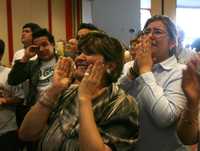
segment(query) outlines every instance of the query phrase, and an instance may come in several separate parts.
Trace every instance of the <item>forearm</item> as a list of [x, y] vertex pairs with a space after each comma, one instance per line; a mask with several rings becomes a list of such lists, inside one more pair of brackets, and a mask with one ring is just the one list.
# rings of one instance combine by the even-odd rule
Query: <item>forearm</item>
[[43, 130], [47, 124], [48, 118], [52, 110], [58, 95], [53, 92], [53, 89], [50, 88], [37, 100], [37, 102], [26, 115], [20, 128], [19, 133], [19, 137], [23, 140], [35, 140], [39, 138]]
[[26, 115], [19, 130], [19, 138], [23, 140], [28, 141], [37, 140], [40, 136], [47, 123], [47, 122], [50, 112], [51, 111], [38, 103], [36, 103]]
[[198, 142], [199, 136], [199, 132], [198, 115], [199, 111], [198, 110], [198, 104], [197, 106], [189, 107], [183, 111], [177, 124], [177, 132], [179, 137], [184, 144], [189, 145], [196, 144]]
[[80, 113], [80, 130], [79, 134], [80, 146], [81, 151], [109, 151], [107, 147], [106, 146], [103, 141], [96, 125], [92, 108], [92, 104], [90, 100], [85, 100], [87, 101], [81, 100], [80, 103], [79, 111]]
[[19, 85], [17, 84], [21, 83], [27, 79], [28, 79], [28, 67], [27, 63], [21, 63], [18, 59], [15, 63], [15, 64], [12, 68], [12, 69], [9, 74], [8, 77], [8, 84], [11, 85]]
[[23, 99], [22, 99], [15, 97], [8, 97], [6, 98], [5, 99], [5, 103], [3, 104], [8, 105], [12, 105], [17, 104], [23, 102]]
[[140, 92], [138, 100], [143, 102], [144, 106], [149, 113], [152, 117], [154, 121], [157, 125], [162, 127], [166, 127], [176, 122], [177, 118], [181, 111], [185, 102], [186, 101], [181, 89], [181, 85], [179, 88], [180, 83], [180, 79], [176, 79], [174, 84], [173, 82], [168, 84], [168, 87], [163, 88], [157, 84], [156, 80], [152, 74], [148, 78], [140, 80], [140, 85], [144, 85]]
[[0, 104], [5, 105], [12, 105], [17, 104], [22, 102], [23, 100], [16, 96], [15, 95], [10, 86], [6, 85], [5, 86], [1, 86], [0, 91], [1, 95], [0, 93]]

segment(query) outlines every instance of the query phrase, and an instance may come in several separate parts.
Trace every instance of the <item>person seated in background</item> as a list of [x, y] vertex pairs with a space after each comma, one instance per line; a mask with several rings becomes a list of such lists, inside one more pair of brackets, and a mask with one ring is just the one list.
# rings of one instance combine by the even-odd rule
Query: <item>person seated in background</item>
[[79, 55], [77, 49], [78, 40], [83, 37], [87, 35], [90, 32], [100, 31], [96, 26], [90, 23], [81, 23], [78, 29], [77, 35], [76, 38], [73, 38], [69, 39], [67, 43], [66, 42], [66, 47], [64, 51], [64, 56], [67, 57], [72, 57], [70, 58], [75, 59], [76, 56]]
[[[15, 112], [15, 106], [18, 101], [19, 101], [14, 95], [11, 88], [7, 83], [7, 77], [9, 73], [10, 70], [11, 69], [0, 64], [0, 146], [1, 150], [8, 151], [18, 151], [17, 130], [18, 127], [17, 126]], [[5, 45], [4, 41], [0, 39], [0, 62], [2, 58], [4, 53]]]
[[124, 49], [124, 64], [131, 61], [132, 59], [132, 57], [131, 57], [129, 49]]
[[198, 38], [192, 42], [191, 47], [192, 49], [196, 49], [195, 50], [198, 54], [200, 51], [200, 38]]
[[[55, 43], [53, 35], [50, 33], [45, 29], [39, 28], [41, 29], [39, 29], [32, 33], [32, 44], [28, 46], [25, 50], [23, 57], [18, 60], [16, 60], [14, 65], [11, 70], [8, 76], [8, 84], [12, 86], [18, 86], [18, 85], [28, 81], [28, 87], [26, 100], [23, 102], [23, 106], [22, 108], [18, 108], [18, 124], [20, 127], [22, 120], [23, 122], [24, 117], [31, 107], [35, 102], [39, 94], [40, 93], [44, 90], [50, 85], [52, 76], [53, 76], [53, 72], [54, 66], [57, 61], [57, 56], [55, 53]], [[29, 151], [33, 150], [35, 150], [31, 147], [35, 145], [31, 142], [26, 145]], [[37, 55], [37, 59], [36, 60], [32, 60], [30, 59]], [[22, 148], [24, 147], [23, 142], [21, 146]]]
[[[24, 24], [22, 28], [21, 37], [21, 43], [23, 44], [23, 48], [19, 50], [17, 50], [14, 54], [12, 62], [12, 66], [14, 65], [15, 61], [20, 59], [24, 56], [25, 50], [26, 49], [31, 45], [32, 45], [33, 40], [32, 35], [32, 33], [42, 28], [37, 24], [32, 22], [27, 22], [29, 23]], [[19, 97], [22, 100], [24, 100], [20, 102], [22, 103], [18, 103], [16, 107], [16, 118], [18, 126], [20, 126], [25, 114], [29, 108], [29, 107], [26, 106], [27, 102], [26, 103], [28, 96], [28, 90], [29, 86], [28, 85], [28, 80], [21, 83], [18, 85], [12, 86], [12, 89], [15, 89], [15, 95]], [[30, 60], [34, 60], [38, 57], [37, 56], [38, 55], [33, 56]]]
[[64, 52], [64, 56], [67, 57], [71, 57], [74, 61], [75, 58], [78, 54], [79, 53], [78, 48], [78, 40], [75, 38], [71, 38], [71, 40], [70, 38], [66, 44], [66, 48]]
[[[33, 38], [33, 44], [26, 48], [24, 55], [21, 59], [15, 61], [15, 63], [10, 72], [8, 76], [8, 83], [11, 85], [17, 85], [27, 80], [28, 78], [29, 82], [29, 86], [28, 95], [26, 106], [29, 108], [34, 104], [40, 92], [44, 90], [50, 85], [53, 74], [54, 65], [55, 65], [57, 61], [57, 57], [55, 53], [55, 43], [54, 38], [51, 33], [50, 33], [45, 29], [42, 29], [38, 30], [32, 34]], [[30, 60], [33, 56], [37, 55], [38, 56], [36, 60]]]
[[140, 114], [139, 123], [140, 127], [139, 132], [139, 139], [137, 147], [137, 151], [159, 151], [163, 150], [168, 151], [173, 151], [178, 150], [185, 151], [186, 149], [185, 147], [177, 137], [176, 130], [176, 123], [180, 114], [184, 107], [186, 100], [185, 96], [181, 87], [182, 75], [182, 71], [185, 66], [178, 63], [176, 58], [174, 54], [176, 46], [176, 40], [177, 36], [176, 31], [176, 27], [169, 17], [161, 15], [156, 15], [147, 20], [143, 30], [143, 35], [139, 38], [139, 42], [135, 46], [136, 53], [135, 62], [133, 68], [130, 73], [132, 74], [132, 78], [126, 76], [120, 80], [120, 86], [129, 94], [135, 97], [139, 107]]
[[134, 39], [133, 38], [130, 42], [130, 47], [129, 52], [131, 56], [131, 61], [125, 63], [123, 67], [122, 74], [119, 79], [118, 81], [120, 81], [122, 77], [126, 76], [126, 75], [131, 78], [132, 78], [132, 74], [131, 76], [130, 71], [131, 67], [133, 67], [135, 58], [136, 56], [136, 51], [135, 47], [136, 45], [139, 41], [140, 36], [142, 36], [142, 32], [138, 32]]
[[73, 51], [77, 51], [78, 49], [78, 43], [77, 39], [73, 38], [72, 38], [68, 40], [68, 44], [70, 45], [70, 50]]
[[200, 91], [200, 56], [199, 54], [197, 55], [192, 57], [192, 59], [187, 63], [187, 67], [183, 72], [183, 76], [182, 87], [187, 98], [186, 106], [180, 116], [177, 126], [177, 132], [179, 137], [184, 144], [189, 145], [198, 144], [198, 151], [200, 151], [200, 136], [199, 134], [200, 130], [199, 123], [200, 119], [199, 115]]
[[177, 37], [178, 43], [175, 53], [175, 55], [177, 59], [178, 63], [185, 64], [189, 61], [192, 56], [195, 55], [196, 52], [193, 49], [184, 47], [183, 42], [185, 38], [185, 32], [179, 27], [177, 27]]
[[99, 31], [99, 29], [94, 25], [90, 23], [81, 23], [78, 29], [77, 35], [76, 39], [78, 40], [89, 33], [89, 32], [94, 31]]
[[124, 64], [132, 60], [132, 58], [129, 51], [130, 48], [122, 41], [120, 41], [121, 44], [124, 51]]
[[93, 33], [89, 33], [79, 40], [78, 47], [80, 51], [80, 55], [75, 58], [76, 69], [73, 69], [72, 59], [63, 57], [59, 59], [56, 65], [51, 86], [41, 94], [36, 103], [27, 114], [20, 128], [19, 133], [20, 138], [24, 140], [39, 140], [38, 150], [43, 151], [112, 151], [128, 151], [133, 150], [136, 141], [138, 129], [138, 110], [136, 102], [131, 96], [127, 96], [115, 83], [120, 75], [123, 65], [123, 50], [118, 40], [115, 39], [105, 34], [95, 32]]
[[[26, 23], [22, 28], [21, 37], [21, 41], [23, 45], [23, 49], [17, 50], [14, 54], [12, 64], [13, 66], [15, 61], [20, 59], [24, 56], [25, 50], [25, 49], [31, 45], [32, 45], [32, 41], [33, 41], [32, 37], [32, 33], [42, 28], [38, 25], [38, 24], [30, 22], [28, 23]], [[33, 60], [37, 58], [36, 54], [33, 58], [30, 59], [34, 59]]]

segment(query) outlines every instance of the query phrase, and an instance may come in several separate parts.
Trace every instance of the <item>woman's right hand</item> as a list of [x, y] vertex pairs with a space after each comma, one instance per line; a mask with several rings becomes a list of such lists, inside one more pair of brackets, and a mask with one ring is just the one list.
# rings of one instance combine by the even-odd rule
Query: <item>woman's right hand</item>
[[72, 77], [74, 69], [73, 61], [72, 59], [68, 57], [69, 58], [64, 57], [60, 57], [54, 69], [54, 73], [52, 81], [52, 85], [51, 88], [52, 86], [57, 93], [58, 93], [66, 89], [70, 86], [72, 79]]

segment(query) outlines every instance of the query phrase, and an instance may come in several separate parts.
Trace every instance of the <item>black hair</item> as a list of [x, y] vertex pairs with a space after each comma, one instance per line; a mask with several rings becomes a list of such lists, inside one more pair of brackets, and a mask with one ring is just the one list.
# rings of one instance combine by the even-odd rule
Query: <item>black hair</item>
[[30, 22], [28, 23], [26, 23], [22, 28], [22, 29], [26, 28], [30, 28], [31, 29], [32, 33], [40, 29], [41, 29], [41, 28], [38, 24]]
[[82, 52], [88, 54], [101, 54], [104, 58], [105, 62], [115, 62], [116, 64], [116, 68], [112, 73], [108, 74], [108, 77], [106, 82], [107, 84], [111, 84], [112, 82], [116, 82], [119, 77], [121, 74], [123, 66], [124, 58], [124, 51], [119, 41], [118, 40], [103, 33], [99, 32], [91, 32], [79, 40], [78, 45], [78, 49]]
[[138, 39], [144, 34], [143, 31], [138, 31], [134, 37], [134, 38], [130, 40], [130, 41], [131, 48], [133, 44], [134, 46], [136, 42], [137, 44]]
[[5, 48], [5, 44], [3, 40], [1, 38], [0, 41], [0, 56], [3, 56]]
[[98, 31], [99, 30], [94, 24], [88, 23], [81, 23], [78, 29], [78, 31], [82, 29], [96, 30]]
[[54, 36], [49, 32], [48, 32], [46, 28], [42, 28], [38, 30], [36, 30], [36, 31], [32, 33], [33, 40], [39, 37], [46, 36], [48, 38], [49, 42], [55, 45], [55, 43]]

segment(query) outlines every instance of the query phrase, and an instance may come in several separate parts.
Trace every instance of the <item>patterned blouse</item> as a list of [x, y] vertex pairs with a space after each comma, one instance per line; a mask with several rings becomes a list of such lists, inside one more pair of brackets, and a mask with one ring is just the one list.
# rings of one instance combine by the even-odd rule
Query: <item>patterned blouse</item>
[[[138, 108], [135, 100], [131, 97], [125, 94], [126, 93], [117, 86], [118, 85], [113, 84], [112, 86], [108, 87], [104, 93], [93, 101], [93, 111], [95, 118], [96, 123], [103, 140], [113, 151], [133, 151], [137, 140], [138, 128]], [[78, 86], [76, 85], [71, 85], [60, 97], [58, 102], [50, 116], [48, 123], [48, 127], [46, 128], [42, 137], [39, 141], [38, 147], [38, 151], [79, 151], [79, 103], [77, 98]]]

